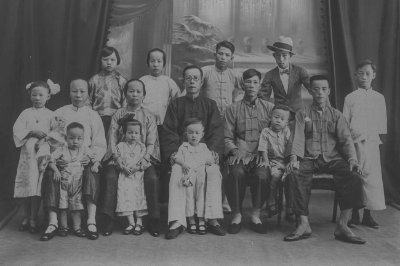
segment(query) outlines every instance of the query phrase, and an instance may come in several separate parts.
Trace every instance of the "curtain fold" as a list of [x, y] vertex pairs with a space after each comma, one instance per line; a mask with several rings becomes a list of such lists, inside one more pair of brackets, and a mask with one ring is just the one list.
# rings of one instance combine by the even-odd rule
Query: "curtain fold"
[[128, 0], [114, 0], [112, 8], [111, 26], [121, 26], [129, 23], [136, 19], [141, 18], [156, 8], [160, 4], [161, 0], [134, 0], [136, 1]]
[[87, 79], [99, 70], [100, 51], [106, 38], [109, 14], [111, 6], [111, 0], [6, 0], [0, 2], [0, 56], [3, 62], [0, 66], [0, 120], [2, 124], [0, 131], [0, 161], [2, 162], [0, 170], [0, 197], [8, 198], [12, 197], [16, 167], [18, 160], [18, 152], [15, 148], [12, 138], [12, 126], [20, 112], [31, 105], [25, 86], [28, 82], [50, 78], [61, 85], [61, 92], [49, 101], [47, 107], [53, 110], [69, 102], [68, 89], [70, 80], [77, 77]]
[[377, 64], [377, 77], [373, 84], [374, 89], [383, 94], [387, 104], [388, 133], [381, 148], [381, 156], [383, 176], [386, 197], [390, 201], [400, 202], [400, 139], [399, 135], [400, 129], [400, 95], [398, 87], [400, 83], [400, 2], [396, 0], [377, 1], [373, 0], [329, 0], [330, 26], [332, 47], [334, 80], [333, 85], [336, 96], [336, 106], [341, 110], [343, 106], [345, 96], [356, 88], [354, 77], [356, 62], [368, 58]]

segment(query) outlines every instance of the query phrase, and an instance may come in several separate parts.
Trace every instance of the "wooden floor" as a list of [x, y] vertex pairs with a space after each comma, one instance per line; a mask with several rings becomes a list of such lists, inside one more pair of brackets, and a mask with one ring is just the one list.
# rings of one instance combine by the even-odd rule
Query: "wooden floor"
[[[264, 219], [269, 229], [268, 235], [258, 235], [247, 228], [248, 219], [244, 220], [245, 226], [238, 235], [229, 235], [222, 237], [209, 234], [202, 236], [185, 233], [175, 240], [165, 240], [163, 234], [160, 238], [155, 238], [146, 233], [141, 236], [126, 236], [117, 231], [110, 237], [100, 237], [96, 242], [71, 236], [65, 238], [57, 237], [48, 242], [38, 242], [39, 236], [17, 231], [20, 220], [20, 214], [16, 215], [0, 233], [0, 265], [191, 265], [342, 265], [400, 265], [400, 211], [390, 207], [383, 211], [375, 213], [376, 220], [381, 224], [381, 228], [376, 230], [363, 227], [357, 227], [354, 232], [368, 241], [367, 245], [355, 245], [343, 243], [333, 239], [334, 224], [330, 222], [332, 211], [333, 193], [324, 191], [313, 191], [310, 207], [310, 216], [313, 233], [311, 239], [290, 243], [282, 241], [283, 237], [292, 230], [293, 226], [286, 223], [282, 224], [281, 228], [276, 228], [276, 218]], [[245, 203], [247, 211], [249, 208], [249, 196]], [[229, 221], [230, 216], [226, 216], [225, 223]], [[165, 217], [165, 207], [162, 215]]]

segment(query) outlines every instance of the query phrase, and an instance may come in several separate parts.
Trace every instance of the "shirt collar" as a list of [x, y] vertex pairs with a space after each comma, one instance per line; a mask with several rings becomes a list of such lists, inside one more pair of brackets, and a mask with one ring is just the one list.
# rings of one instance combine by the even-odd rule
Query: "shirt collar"
[[193, 98], [191, 95], [187, 94], [184, 96], [187, 100], [195, 102], [196, 101], [199, 99], [200, 95], [196, 96], [198, 97]]
[[118, 77], [120, 75], [118, 71], [114, 70], [113, 72], [109, 73], [103, 70], [102, 69], [99, 73], [99, 75], [103, 76], [107, 76]]
[[320, 111], [325, 112], [327, 110], [328, 106], [328, 103], [327, 105], [326, 103], [324, 108], [322, 108], [322, 110], [314, 103], [313, 102], [311, 106], [312, 110], [319, 112], [322, 112]]
[[254, 102], [254, 104], [251, 104], [251, 102], [244, 98], [243, 97], [243, 101], [247, 106], [252, 107], [256, 106], [258, 104], [259, 100], [259, 98], [257, 97]]

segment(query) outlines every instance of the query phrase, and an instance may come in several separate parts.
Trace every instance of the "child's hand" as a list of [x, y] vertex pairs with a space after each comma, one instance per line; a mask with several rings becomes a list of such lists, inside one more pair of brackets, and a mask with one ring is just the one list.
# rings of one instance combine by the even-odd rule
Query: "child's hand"
[[82, 158], [81, 163], [82, 166], [86, 166], [90, 163], [90, 159], [88, 155], [86, 155]]
[[188, 187], [193, 186], [193, 183], [191, 181], [189, 176], [185, 175], [184, 177], [183, 175], [182, 184], [184, 187]]
[[56, 162], [56, 166], [60, 168], [64, 168], [68, 166], [68, 162], [66, 161], [61, 157], [62, 158], [57, 159]]
[[210, 165], [214, 164], [215, 161], [212, 159], [210, 158], [205, 162], [206, 166], [212, 166]]
[[182, 168], [183, 174], [187, 175], [190, 171], [190, 167], [186, 164], [184, 162], [181, 166]]
[[133, 175], [132, 174], [132, 173], [130, 169], [124, 166], [122, 166], [122, 172], [127, 176]]
[[55, 182], [59, 182], [61, 179], [61, 174], [59, 170], [57, 169], [55, 170], [54, 171], [53, 179]]
[[91, 170], [93, 173], [98, 173], [99, 171], [100, 166], [101, 168], [100, 162], [97, 161], [92, 165]]
[[28, 133], [28, 137], [34, 137], [40, 139], [44, 138], [45, 136], [46, 138], [46, 134], [42, 131], [38, 130], [33, 130]]

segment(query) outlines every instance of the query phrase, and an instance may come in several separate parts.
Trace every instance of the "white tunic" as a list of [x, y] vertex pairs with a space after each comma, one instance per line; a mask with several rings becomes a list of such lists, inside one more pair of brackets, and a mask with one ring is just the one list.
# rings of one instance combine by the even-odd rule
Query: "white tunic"
[[166, 112], [168, 106], [171, 101], [178, 97], [183, 95], [174, 80], [173, 80], [167, 76], [163, 75], [156, 77], [149, 75], [144, 76], [139, 79], [145, 84], [146, 94], [142, 106], [146, 108], [152, 112], [156, 116], [157, 125], [162, 125]]
[[13, 136], [15, 144], [17, 148], [21, 147], [20, 159], [18, 165], [16, 178], [15, 182], [14, 197], [18, 198], [34, 196], [41, 196], [41, 179], [39, 173], [37, 153], [35, 150], [35, 145], [38, 140], [37, 138], [26, 138], [29, 132], [33, 130], [39, 130], [47, 134], [50, 130], [50, 122], [54, 115], [52, 111], [46, 108], [37, 109], [32, 107], [25, 110], [18, 117], [13, 127]]
[[343, 113], [349, 124], [353, 139], [356, 144], [356, 149], [358, 160], [362, 168], [363, 174], [364, 202], [367, 209], [374, 210], [381, 210], [386, 208], [383, 187], [379, 146], [381, 142], [379, 134], [387, 134], [387, 124], [385, 100], [383, 95], [371, 89], [358, 89], [346, 96], [344, 104]]
[[66, 121], [66, 126], [73, 122], [78, 122], [84, 126], [84, 141], [83, 145], [88, 147], [94, 152], [95, 156], [95, 161], [101, 161], [106, 151], [107, 146], [105, 136], [104, 127], [101, 119], [98, 113], [94, 111], [89, 107], [85, 106], [78, 108], [72, 105], [67, 105], [55, 110], [55, 115], [63, 117]]

